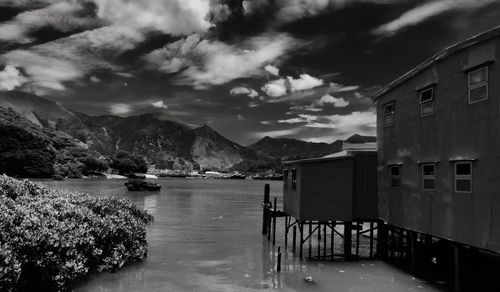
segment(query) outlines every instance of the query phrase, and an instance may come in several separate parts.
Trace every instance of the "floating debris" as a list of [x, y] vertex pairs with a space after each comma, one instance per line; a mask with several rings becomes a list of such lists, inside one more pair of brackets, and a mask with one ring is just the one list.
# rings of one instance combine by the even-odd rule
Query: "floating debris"
[[313, 278], [310, 276], [308, 276], [304, 278], [304, 281], [309, 282], [313, 282]]

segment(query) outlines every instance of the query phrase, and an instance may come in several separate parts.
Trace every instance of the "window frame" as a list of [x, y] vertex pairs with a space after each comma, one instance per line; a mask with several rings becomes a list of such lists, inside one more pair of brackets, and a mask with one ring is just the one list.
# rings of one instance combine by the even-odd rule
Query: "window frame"
[[[419, 100], [421, 113], [420, 114], [421, 117], [425, 117], [433, 115], [435, 111], [435, 91], [433, 86], [425, 88], [419, 91]], [[423, 111], [423, 106], [429, 104], [432, 103], [432, 112], [430, 113], [424, 114]], [[422, 101], [422, 97], [423, 93], [429, 91], [429, 90], [432, 92], [431, 99], [424, 101]]]
[[[421, 166], [421, 190], [423, 191], [432, 192], [436, 190], [436, 164], [434, 163], [422, 163]], [[431, 179], [434, 181], [433, 185], [433, 189], [426, 189], [424, 186], [424, 182], [427, 178], [427, 180]], [[433, 168], [433, 175], [425, 175], [424, 172], [424, 168], [427, 166], [432, 166]]]
[[[472, 161], [456, 161], [454, 164], [454, 189], [455, 193], [471, 194], [473, 191], [473, 166]], [[457, 190], [457, 181], [461, 179], [462, 180], [470, 180], [470, 191], [465, 191]], [[470, 167], [470, 174], [468, 175], [457, 175], [457, 166], [460, 164], [468, 164]]]
[[291, 188], [292, 190], [296, 190], [297, 188], [297, 170], [296, 168], [292, 168], [291, 183]]
[[[384, 120], [383, 118], [384, 127], [392, 127], [394, 126], [395, 108], [395, 101], [391, 101], [385, 104], [384, 104], [383, 108]], [[386, 109], [388, 106], [392, 106], [392, 110], [390, 113], [386, 113]], [[392, 116], [392, 123], [390, 124], [387, 123], [387, 117], [390, 117], [388, 116]]]
[[[487, 65], [486, 66], [482, 66], [474, 70], [469, 71], [468, 74], [468, 104], [472, 104], [487, 100], [489, 99], [489, 69]], [[471, 101], [471, 90], [479, 88], [483, 86], [487, 87], [486, 88], [486, 97], [482, 99]], [[485, 81], [483, 81], [473, 85], [471, 85], [471, 76], [472, 74], [482, 70], [486, 70], [486, 75], [485, 73], [486, 78]]]
[[[396, 190], [401, 188], [401, 166], [399, 165], [390, 165], [389, 167], [390, 187], [391, 189]], [[398, 181], [398, 185], [396, 188], [393, 184], [393, 180], [397, 180]], [[392, 171], [394, 169], [398, 169], [398, 175], [394, 175]]]

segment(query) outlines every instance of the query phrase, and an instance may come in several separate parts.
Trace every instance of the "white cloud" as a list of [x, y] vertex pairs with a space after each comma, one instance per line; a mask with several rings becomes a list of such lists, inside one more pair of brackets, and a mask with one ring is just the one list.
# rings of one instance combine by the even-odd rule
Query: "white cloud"
[[396, 19], [379, 27], [374, 30], [374, 33], [383, 36], [390, 36], [407, 27], [416, 25], [432, 17], [443, 13], [447, 11], [459, 9], [469, 9], [486, 5], [495, 1], [493, 0], [435, 0], [433, 1], [424, 3], [404, 13]]
[[298, 79], [294, 79], [293, 77], [288, 76], [287, 79], [288, 82], [290, 87], [290, 91], [292, 92], [311, 89], [320, 86], [324, 83], [322, 79], [320, 79], [313, 77], [308, 74], [301, 74]]
[[13, 90], [21, 86], [26, 82], [25, 78], [17, 68], [11, 65], [7, 65], [1, 72], [0, 70], [0, 91], [4, 91]]
[[156, 108], [165, 109], [169, 108], [168, 107], [164, 102], [163, 100], [159, 100], [161, 101], [151, 102], [151, 105]]
[[9, 42], [24, 43], [32, 42], [33, 40], [29, 35], [30, 32], [44, 26], [49, 26], [63, 32], [67, 32], [79, 28], [89, 28], [100, 23], [93, 18], [89, 17], [79, 16], [78, 13], [84, 8], [81, 3], [74, 1], [61, 1], [45, 7], [26, 11], [19, 14], [11, 20], [0, 25], [0, 40]]
[[89, 77], [89, 80], [93, 83], [100, 83], [101, 81], [97, 76], [93, 75], [94, 76]]
[[349, 105], [349, 102], [347, 101], [343, 98], [337, 98], [332, 96], [328, 94], [327, 94], [323, 96], [317, 101], [317, 103], [319, 106], [323, 106], [326, 104], [332, 104], [336, 107], [345, 107]]
[[174, 35], [188, 35], [194, 33], [207, 31], [212, 25], [207, 18], [210, 11], [210, 0], [176, 0], [162, 1], [140, 0], [128, 1], [130, 0], [95, 0], [99, 10], [97, 13], [99, 17], [108, 21], [112, 24], [139, 30], [144, 29], [155, 30]]
[[252, 134], [252, 136], [259, 139], [263, 138], [267, 136], [274, 137], [280, 137], [293, 135], [298, 133], [301, 130], [298, 128], [292, 128], [294, 129], [277, 130], [269, 131], [257, 132]]
[[145, 58], [151, 67], [167, 73], [172, 73], [181, 71], [178, 80], [178, 84], [191, 85], [200, 89], [206, 88], [211, 85], [224, 84], [235, 79], [258, 76], [262, 75], [262, 66], [272, 60], [278, 60], [283, 57], [284, 53], [296, 45], [296, 41], [286, 34], [264, 35], [250, 38], [237, 45], [231, 45], [215, 40], [203, 40], [197, 35], [192, 35], [150, 53]]
[[130, 113], [132, 110], [131, 106], [127, 104], [122, 103], [118, 103], [116, 104], [112, 104], [109, 108], [110, 113], [114, 115], [124, 115]]
[[231, 95], [246, 95], [252, 98], [257, 97], [258, 95], [257, 91], [254, 90], [254, 89], [241, 86], [240, 87], [236, 87], [231, 89], [230, 92]]
[[283, 96], [287, 94], [287, 88], [285, 79], [278, 79], [269, 82], [262, 86], [261, 90], [271, 97], [278, 97]]
[[302, 105], [294, 106], [290, 107], [290, 110], [299, 111], [303, 111], [318, 112], [322, 111], [322, 109], [318, 107], [313, 103], [314, 104], [308, 105]]
[[346, 86], [338, 83], [330, 82], [329, 85], [331, 92], [341, 92], [354, 91], [359, 89], [361, 87], [357, 85], [350, 86]]
[[279, 76], [279, 68], [276, 67], [272, 65], [267, 65], [263, 68], [272, 75]]

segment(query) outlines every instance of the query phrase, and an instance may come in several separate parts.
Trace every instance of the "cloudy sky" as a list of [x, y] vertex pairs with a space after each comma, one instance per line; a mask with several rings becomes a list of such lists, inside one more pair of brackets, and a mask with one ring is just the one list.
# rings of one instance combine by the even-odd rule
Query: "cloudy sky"
[[187, 0], [0, 0], [0, 90], [23, 90], [47, 97], [73, 110], [92, 115], [114, 114], [124, 116], [163, 111], [170, 119], [193, 125], [207, 124], [232, 140], [246, 145], [266, 136], [299, 138], [304, 140], [330, 142], [354, 134], [375, 134], [375, 114], [370, 94], [440, 50], [451, 44], [500, 24], [500, 1], [484, 0]]

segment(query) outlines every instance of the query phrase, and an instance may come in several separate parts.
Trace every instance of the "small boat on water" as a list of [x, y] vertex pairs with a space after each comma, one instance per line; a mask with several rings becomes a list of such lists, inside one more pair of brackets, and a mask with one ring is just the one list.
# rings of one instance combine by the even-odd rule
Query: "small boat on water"
[[60, 175], [53, 175], [52, 178], [52, 180], [58, 181], [62, 181], [65, 180], [65, 177], [64, 177]]
[[128, 176], [128, 180], [125, 184], [125, 185], [129, 191], [158, 191], [160, 190], [162, 186], [160, 184], [148, 181], [145, 179], [156, 179], [158, 178], [154, 175], [145, 174], [135, 173], [137, 174], [132, 174]]

